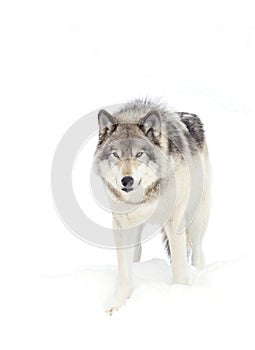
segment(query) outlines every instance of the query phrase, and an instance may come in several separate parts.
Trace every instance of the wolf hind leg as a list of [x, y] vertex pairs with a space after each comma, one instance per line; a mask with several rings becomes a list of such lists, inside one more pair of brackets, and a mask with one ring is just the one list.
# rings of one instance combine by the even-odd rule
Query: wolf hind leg
[[202, 201], [198, 212], [195, 217], [191, 223], [187, 228], [187, 233], [189, 241], [190, 240], [192, 252], [192, 265], [199, 269], [203, 269], [205, 265], [205, 257], [203, 252], [202, 245], [204, 234], [207, 226], [209, 213], [208, 204], [204, 201]]
[[197, 268], [199, 269], [203, 269], [205, 266], [205, 258], [204, 253], [202, 249], [202, 238], [201, 236], [199, 240], [198, 238], [192, 240], [192, 265]]

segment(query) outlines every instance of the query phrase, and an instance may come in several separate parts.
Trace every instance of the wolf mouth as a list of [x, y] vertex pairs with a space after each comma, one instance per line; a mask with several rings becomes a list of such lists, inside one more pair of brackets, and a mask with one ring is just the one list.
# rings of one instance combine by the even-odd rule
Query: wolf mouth
[[122, 188], [122, 191], [124, 191], [128, 193], [128, 192], [133, 191], [133, 188]]

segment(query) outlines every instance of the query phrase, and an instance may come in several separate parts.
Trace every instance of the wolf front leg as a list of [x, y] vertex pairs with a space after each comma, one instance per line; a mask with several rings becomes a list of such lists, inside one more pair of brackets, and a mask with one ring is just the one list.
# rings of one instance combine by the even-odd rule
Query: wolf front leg
[[139, 262], [141, 258], [142, 252], [142, 248], [141, 239], [143, 227], [142, 225], [141, 225], [137, 227], [137, 230], [135, 236], [136, 240], [135, 241], [134, 253], [133, 262]]
[[185, 232], [178, 234], [179, 222], [173, 221], [167, 223], [164, 228], [168, 238], [170, 245], [170, 249], [171, 253], [172, 263], [173, 283], [180, 284], [189, 284], [189, 276], [187, 256], [187, 251], [186, 236]]
[[137, 228], [133, 228], [125, 229], [121, 228], [114, 219], [114, 233], [116, 245], [117, 258], [118, 262], [118, 279], [116, 293], [112, 305], [106, 310], [110, 315], [121, 307], [131, 295], [132, 291], [132, 278], [131, 274], [132, 270], [132, 264], [134, 257], [135, 246], [134, 245], [137, 239]]

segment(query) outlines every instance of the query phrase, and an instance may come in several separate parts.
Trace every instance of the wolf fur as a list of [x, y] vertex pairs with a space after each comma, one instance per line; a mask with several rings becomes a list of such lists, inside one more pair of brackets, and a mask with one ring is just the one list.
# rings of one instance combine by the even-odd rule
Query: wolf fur
[[116, 294], [113, 303], [107, 310], [110, 314], [124, 304], [126, 299], [130, 297], [132, 290], [132, 283], [131, 270], [133, 261], [139, 261], [141, 256], [141, 236], [144, 225], [148, 222], [155, 222], [161, 227], [164, 244], [172, 263], [173, 283], [189, 284], [189, 275], [187, 253], [190, 247], [192, 251], [192, 264], [199, 269], [203, 268], [205, 262], [202, 250], [202, 241], [208, 220], [209, 210], [209, 166], [207, 146], [202, 122], [195, 114], [175, 112], [169, 111], [163, 104], [149, 100], [136, 100], [124, 105], [124, 107], [111, 114], [105, 110], [101, 110], [98, 114], [99, 130], [99, 138], [94, 160], [94, 168], [96, 172], [102, 179], [109, 195], [113, 217], [113, 229], [115, 237], [118, 265], [118, 281]]

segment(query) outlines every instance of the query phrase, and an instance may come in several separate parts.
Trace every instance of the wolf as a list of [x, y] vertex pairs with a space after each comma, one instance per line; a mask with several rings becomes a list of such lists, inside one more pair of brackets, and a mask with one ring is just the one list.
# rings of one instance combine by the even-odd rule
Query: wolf
[[204, 254], [202, 250], [202, 242], [209, 218], [209, 159], [203, 124], [197, 115], [183, 112], [172, 111], [162, 103], [151, 99], [137, 99], [124, 105], [113, 113], [101, 109], [98, 114], [98, 121], [99, 129], [98, 142], [94, 157], [94, 170], [101, 178], [107, 191], [112, 211], [113, 230], [115, 239], [118, 265], [118, 280], [116, 293], [110, 307], [106, 310], [110, 315], [121, 307], [132, 294], [132, 263], [140, 260], [142, 249], [141, 245], [143, 228], [149, 223], [155, 223], [162, 234], [163, 242], [170, 257], [174, 284], [190, 284], [189, 259], [197, 269], [202, 269], [205, 263]]

